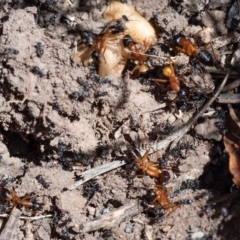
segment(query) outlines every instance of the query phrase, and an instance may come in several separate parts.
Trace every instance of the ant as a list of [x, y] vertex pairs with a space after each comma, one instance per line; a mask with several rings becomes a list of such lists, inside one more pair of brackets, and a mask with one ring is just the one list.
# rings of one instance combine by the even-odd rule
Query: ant
[[[170, 85], [173, 91], [178, 92], [180, 91], [180, 80], [178, 76], [176, 76], [174, 66], [173, 67], [173, 62], [170, 57], [168, 57], [169, 65], [164, 66], [164, 67], [162, 71], [163, 75], [168, 78], [168, 79], [170, 83]], [[165, 82], [165, 80], [156, 79], [153, 81], [158, 82]]]
[[69, 232], [66, 230], [62, 230], [61, 235], [62, 238], [68, 240], [72, 239], [71, 238]]
[[44, 54], [44, 50], [42, 44], [39, 42], [37, 42], [35, 46], [36, 48], [36, 52], [38, 57], [40, 57]]
[[112, 235], [112, 231], [110, 229], [106, 229], [104, 230], [103, 230], [102, 234], [102, 238], [107, 239], [111, 237]]
[[40, 70], [41, 69], [37, 66], [36, 66], [32, 68], [32, 72], [38, 75], [39, 75], [40, 79], [41, 78], [46, 75]]
[[100, 35], [97, 40], [92, 46], [91, 48], [95, 51], [92, 52], [96, 51], [97, 52], [91, 54], [96, 57], [94, 58], [97, 58], [97, 53], [99, 53], [102, 49], [105, 50], [106, 41], [110, 38], [112, 34], [115, 34], [123, 32], [126, 28], [124, 24], [123, 25], [124, 18], [122, 19], [114, 20], [107, 24], [104, 31], [103, 30], [103, 34]]
[[87, 31], [83, 31], [80, 33], [81, 37], [81, 42], [85, 44], [90, 47], [92, 46], [93, 38], [95, 39], [96, 36], [91, 33]]
[[45, 4], [48, 5], [56, 5], [57, 1], [58, 0], [46, 0]]
[[70, 171], [73, 171], [73, 164], [70, 160], [69, 162], [69, 159], [65, 157], [61, 157], [59, 160], [59, 162], [62, 166], [64, 170], [72, 172]]
[[142, 157], [140, 154], [136, 149], [131, 149], [130, 152], [131, 156], [134, 157], [134, 163], [136, 164], [137, 168], [142, 170], [143, 172], [144, 173], [150, 176], [155, 178], [159, 178], [161, 172], [157, 164], [153, 162], [148, 159], [149, 153], [149, 149]]
[[126, 30], [126, 28], [124, 22], [124, 21], [129, 20], [123, 15], [124, 16], [120, 19], [110, 21], [105, 27], [105, 28], [99, 36], [98, 36], [96, 41], [92, 44], [89, 42], [87, 42], [91, 40], [90, 34], [86, 32], [84, 33], [83, 38], [84, 41], [87, 46], [89, 46], [89, 50], [85, 53], [86, 57], [89, 53], [91, 55], [92, 59], [96, 62], [98, 63], [99, 62], [100, 54], [103, 56], [106, 50], [106, 45], [107, 45], [112, 41], [114, 40], [114, 35], [121, 33]]
[[86, 166], [90, 165], [91, 161], [88, 154], [84, 153], [85, 154], [78, 154], [80, 155], [74, 154], [74, 161], [78, 163], [79, 161], [82, 165]]
[[87, 81], [85, 81], [80, 77], [78, 77], [77, 80], [78, 83], [83, 87], [85, 91], [89, 91], [92, 87], [92, 84]]
[[165, 210], [173, 209], [172, 210], [172, 211], [167, 214], [169, 214], [175, 210], [177, 206], [176, 204], [170, 202], [168, 198], [168, 193], [170, 189], [165, 187], [162, 185], [156, 185], [154, 189], [149, 191], [148, 195], [152, 198], [153, 198], [152, 203], [152, 204], [156, 204], [157, 203]]
[[16, 179], [15, 177], [8, 177], [5, 179], [1, 180], [1, 185], [6, 185], [10, 183], [12, 183], [17, 180]]
[[155, 223], [159, 221], [165, 214], [165, 209], [160, 206], [156, 206], [156, 205], [149, 204], [147, 200], [143, 200], [141, 203], [142, 207], [143, 206], [145, 214], [146, 212], [147, 217], [151, 219], [152, 220], [150, 221]]
[[37, 181], [45, 188], [47, 188], [51, 185], [47, 182], [46, 181], [43, 177], [42, 175], [37, 175], [39, 176], [36, 176]]
[[89, 93], [87, 92], [73, 92], [70, 96], [71, 98], [77, 101], [82, 101], [86, 98], [89, 97]]
[[45, 20], [45, 26], [47, 29], [50, 25], [54, 25], [56, 20], [58, 17], [57, 13], [56, 15], [55, 13], [54, 15], [50, 17], [46, 22]]
[[192, 189], [194, 191], [197, 189], [199, 189], [199, 184], [198, 180], [187, 179], [183, 182], [182, 183], [180, 189], [181, 190]]
[[[120, 40], [118, 35], [116, 34], [120, 34], [127, 29], [126, 28], [124, 22], [125, 20], [126, 22], [126, 17], [122, 17], [121, 19], [113, 20], [108, 23], [103, 30], [100, 35], [96, 36], [97, 35], [93, 35], [86, 31], [82, 32], [81, 36], [82, 38], [82, 43], [84, 43], [77, 46], [77, 51], [74, 56], [74, 57], [78, 62], [80, 60], [86, 64], [88, 63], [90, 58], [92, 58], [96, 64], [97, 65], [102, 62], [100, 58], [101, 57], [105, 58], [105, 53], [110, 47], [112, 52], [116, 52], [116, 55], [119, 50], [119, 48], [117, 48], [116, 43], [118, 44]], [[105, 59], [105, 62], [107, 62], [107, 59]]]
[[176, 48], [177, 52], [181, 52], [187, 55], [187, 56], [191, 56], [195, 58], [198, 58], [200, 62], [204, 64], [204, 65], [211, 66], [213, 65], [213, 60], [212, 55], [206, 50], [202, 50], [205, 49], [206, 49], [209, 44], [208, 44], [203, 47], [199, 47], [189, 39], [184, 36], [185, 35], [179, 34], [174, 37], [173, 41], [176, 46]]
[[129, 51], [130, 49], [130, 59], [139, 61], [138, 62], [138, 65], [134, 68], [132, 72], [134, 72], [137, 68], [139, 72], [140, 73], [146, 73], [149, 69], [149, 67], [145, 64], [144, 64], [147, 60], [147, 55], [141, 54], [139, 51], [139, 50], [136, 45], [133, 41], [132, 37], [129, 35], [125, 35], [123, 39], [123, 43], [124, 47], [126, 47]]
[[92, 180], [88, 182], [83, 185], [83, 196], [88, 199], [88, 201], [93, 197], [96, 191], [100, 191], [101, 187], [95, 180]]
[[17, 9], [19, 7], [21, 2], [18, 0], [13, 0], [11, 4], [11, 5], [13, 9]]
[[108, 95], [108, 92], [104, 91], [102, 92], [98, 92], [94, 94], [94, 97], [97, 98], [103, 97]]
[[113, 20], [107, 25], [107, 28], [110, 29], [113, 34], [115, 34], [123, 32], [127, 29], [124, 24], [124, 22], [130, 21], [129, 20], [126, 15], [122, 15], [122, 18]]
[[16, 55], [19, 54], [19, 50], [18, 50], [14, 48], [5, 48], [4, 51], [5, 54], [12, 54]]
[[25, 195], [23, 198], [19, 198], [16, 193], [12, 190], [7, 189], [9, 188], [3, 187], [2, 186], [1, 193], [1, 198], [6, 201], [11, 202], [12, 202], [13, 206], [19, 205], [23, 206], [28, 209], [31, 209], [35, 211], [40, 210], [42, 207], [42, 205], [34, 201], [32, 201], [33, 196], [29, 195]]
[[59, 140], [58, 142], [57, 149], [57, 153], [61, 158], [63, 155], [65, 151], [66, 153], [69, 149], [70, 148], [61, 141], [63, 140]]

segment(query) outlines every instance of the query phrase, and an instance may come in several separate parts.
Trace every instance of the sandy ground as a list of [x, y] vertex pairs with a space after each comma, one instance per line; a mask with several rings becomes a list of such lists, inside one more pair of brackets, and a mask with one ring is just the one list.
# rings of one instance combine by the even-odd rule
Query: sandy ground
[[[232, 188], [231, 176], [228, 171], [228, 160], [222, 142], [225, 109], [223, 105], [214, 104], [208, 112], [214, 111], [214, 115], [202, 117], [191, 131], [183, 137], [180, 143], [187, 145], [187, 149], [177, 147], [173, 153], [164, 149], [150, 157], [156, 162], [160, 156], [167, 161], [167, 167], [162, 166], [171, 174], [167, 186], [173, 185], [169, 198], [171, 202], [178, 204], [175, 210], [158, 219], [151, 218], [141, 210], [141, 201], [149, 189], [154, 189], [154, 179], [147, 176], [138, 176], [128, 177], [129, 173], [125, 168], [118, 168], [97, 177], [91, 185], [83, 185], [71, 191], [66, 189], [77, 180], [82, 172], [118, 159], [126, 159], [127, 146], [131, 145], [146, 151], [150, 145], [166, 136], [186, 122], [196, 109], [198, 101], [190, 99], [187, 109], [181, 117], [177, 117], [178, 109], [183, 103], [176, 101], [176, 94], [171, 91], [168, 83], [158, 85], [150, 81], [151, 76], [143, 76], [132, 79], [126, 75], [103, 80], [97, 75], [95, 70], [73, 62], [71, 58], [75, 50], [73, 43], [79, 40], [82, 28], [98, 34], [101, 30], [102, 20], [101, 14], [108, 3], [101, 1], [31, 1], [1, 1], [0, 19], [0, 55], [1, 59], [0, 72], [0, 146], [1, 152], [0, 173], [2, 181], [8, 179], [7, 187], [15, 191], [19, 197], [33, 191], [37, 196], [37, 201], [43, 204], [42, 210], [36, 212], [22, 208], [23, 216], [51, 215], [51, 217], [38, 220], [19, 220], [14, 239], [171, 239], [239, 239], [239, 208], [237, 204], [239, 197], [238, 189]], [[210, 1], [207, 6], [204, 1], [198, 1], [197, 5], [192, 1], [151, 1], [129, 1], [147, 20], [151, 19], [158, 35], [158, 41], [152, 50], [160, 58], [147, 61], [154, 77], [165, 62], [162, 57], [175, 56], [175, 65], [188, 65], [189, 59], [184, 54], [176, 55], [170, 45], [171, 36], [184, 30], [186, 35], [193, 35], [204, 27], [204, 34], [200, 34], [202, 45], [228, 33], [225, 23], [226, 13], [231, 1]], [[88, 233], [82, 231], [80, 227], [107, 212], [111, 212], [137, 200], [140, 209], [134, 216], [126, 217], [119, 224]], [[226, 59], [222, 53], [233, 49], [231, 44], [215, 50], [221, 61], [220, 65], [224, 66]], [[212, 91], [219, 79], [212, 78], [204, 86]], [[1, 207], [2, 214], [9, 213], [12, 205], [3, 201]], [[41, 174], [50, 187], [45, 188], [35, 177]], [[196, 78], [200, 71], [192, 71], [186, 78], [187, 83], [191, 78]], [[75, 22], [66, 21], [65, 15], [75, 16]], [[43, 54], [37, 50], [36, 43], [41, 43], [44, 50]], [[205, 79], [211, 78], [212, 72], [204, 69]], [[5, 226], [7, 218], [0, 218], [1, 230]], [[73, 92], [86, 95], [78, 98]], [[17, 51], [5, 49], [14, 47]], [[96, 191], [90, 194], [95, 185]]]

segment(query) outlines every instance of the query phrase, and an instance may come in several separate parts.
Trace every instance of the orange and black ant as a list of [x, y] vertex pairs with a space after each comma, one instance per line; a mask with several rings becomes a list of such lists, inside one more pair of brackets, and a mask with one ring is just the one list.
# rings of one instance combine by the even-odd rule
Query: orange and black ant
[[164, 187], [166, 186], [160, 185], [156, 185], [154, 189], [149, 191], [149, 193], [148, 193], [151, 198], [153, 198], [152, 203], [153, 204], [157, 204], [163, 208], [165, 210], [173, 209], [169, 212], [169, 214], [173, 212], [177, 207], [177, 205], [173, 203], [170, 202], [168, 198], [168, 194], [170, 190], [171, 189]]
[[1, 199], [5, 201], [10, 202], [15, 206], [19, 205], [23, 206], [28, 209], [31, 209], [35, 211], [40, 210], [42, 207], [42, 205], [33, 200], [34, 196], [29, 195], [25, 195], [25, 196], [21, 198], [17, 196], [17, 194], [12, 190], [7, 189], [9, 188], [3, 187], [1, 189]]
[[196, 43], [194, 43], [183, 35], [182, 34], [178, 34], [173, 38], [173, 42], [176, 47], [177, 52], [180, 52], [192, 57], [197, 58], [198, 58], [200, 62], [204, 64], [204, 65], [211, 66], [213, 65], [213, 58], [211, 54], [206, 50], [205, 50], [209, 44], [206, 45], [202, 47], [198, 47]]
[[[175, 71], [172, 60], [168, 57], [169, 65], [164, 66], [162, 72], [165, 77], [167, 77], [170, 83], [170, 85], [173, 91], [178, 92], [180, 91], [180, 79], [175, 73]], [[166, 80], [156, 79], [153, 81], [158, 82], [166, 82]]]
[[128, 20], [124, 14], [123, 17], [120, 19], [114, 20], [108, 23], [104, 30], [103, 31], [102, 35], [101, 33], [100, 35], [95, 42], [91, 47], [92, 51], [93, 50], [91, 55], [94, 60], [98, 60], [100, 51], [102, 50], [104, 51], [107, 40], [115, 34], [121, 33], [126, 30], [126, 28], [124, 24], [124, 21]]
[[177, 204], [173, 203], [170, 202], [168, 198], [168, 193], [169, 189], [161, 185], [156, 185], [154, 189], [152, 189], [148, 190], [146, 195], [145, 195], [143, 200], [141, 201], [141, 205], [142, 205], [146, 214], [151, 220], [152, 222], [156, 222], [166, 214], [169, 215], [177, 208]]
[[139, 73], [146, 73], [149, 69], [149, 68], [145, 63], [147, 60], [147, 55], [145, 54], [140, 53], [139, 50], [130, 35], [125, 35], [123, 39], [123, 43], [124, 47], [126, 47], [130, 52], [130, 54], [129, 59], [138, 61], [138, 65], [134, 68], [132, 72], [133, 72], [138, 69]]
[[106, 49], [106, 45], [110, 46], [111, 41], [114, 41], [113, 42], [117, 39], [115, 35], [120, 34], [126, 30], [126, 28], [124, 22], [128, 20], [124, 14], [122, 18], [110, 21], [104, 28], [100, 35], [98, 35], [98, 36], [87, 31], [83, 31], [81, 34], [82, 42], [83, 44], [78, 45], [77, 50], [78, 48], [78, 51], [75, 55], [75, 59], [77, 59], [80, 57], [81, 61], [85, 62], [89, 62], [88, 61], [91, 56], [95, 62], [98, 63], [100, 52], [104, 55], [104, 53]]
[[157, 164], [153, 162], [148, 159], [149, 153], [149, 149], [142, 157], [140, 154], [136, 149], [132, 149], [129, 151], [131, 155], [134, 159], [134, 163], [135, 163], [138, 169], [140, 169], [143, 173], [155, 178], [159, 178], [161, 173], [161, 171], [159, 168], [158, 164]]

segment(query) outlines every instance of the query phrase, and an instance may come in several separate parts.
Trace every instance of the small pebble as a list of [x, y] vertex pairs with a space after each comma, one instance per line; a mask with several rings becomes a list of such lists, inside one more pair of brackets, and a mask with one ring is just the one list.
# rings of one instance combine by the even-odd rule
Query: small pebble
[[104, 208], [102, 211], [102, 215], [106, 214], [107, 213], [111, 211], [107, 208]]
[[168, 232], [171, 228], [172, 227], [168, 225], [168, 226], [163, 227], [162, 231], [164, 232]]
[[228, 212], [227, 208], [223, 207], [222, 206], [221, 211], [223, 217], [227, 217], [228, 216]]
[[124, 231], [127, 233], [131, 233], [133, 230], [132, 226], [131, 225], [127, 225]]
[[191, 238], [194, 239], [202, 239], [203, 238], [205, 234], [203, 232], [199, 231], [200, 232], [196, 232], [191, 235]]

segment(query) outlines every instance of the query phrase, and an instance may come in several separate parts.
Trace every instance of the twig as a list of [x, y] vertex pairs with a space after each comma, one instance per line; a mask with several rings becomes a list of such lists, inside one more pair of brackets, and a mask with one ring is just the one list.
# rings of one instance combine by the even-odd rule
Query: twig
[[165, 147], [169, 146], [170, 143], [172, 143], [170, 147], [170, 149], [174, 148], [179, 141], [184, 135], [184, 134], [188, 132], [192, 125], [195, 124], [198, 119], [207, 109], [213, 102], [218, 96], [222, 90], [226, 83], [230, 74], [231, 70], [230, 68], [222, 82], [218, 88], [215, 92], [213, 96], [196, 115], [191, 118], [185, 125], [175, 132], [167, 137], [167, 138], [163, 140], [158, 142], [152, 146], [151, 145], [150, 153], [153, 153]]
[[228, 93], [224, 94], [220, 94], [216, 100], [220, 103], [235, 104], [239, 104], [240, 102], [240, 94]]
[[122, 222], [126, 220], [126, 219], [138, 214], [141, 210], [142, 211], [140, 206], [139, 205], [138, 201], [134, 201], [116, 210], [101, 216], [92, 221], [84, 223], [80, 226], [81, 231], [84, 232], [92, 232], [101, 229], [108, 229], [118, 225]]
[[72, 190], [84, 183], [88, 181], [93, 178], [97, 177], [97, 176], [114, 169], [124, 165], [127, 164], [123, 161], [117, 160], [94, 168], [86, 171], [81, 174], [81, 180], [78, 181], [68, 187], [68, 190]]
[[[41, 215], [37, 216], [31, 217], [24, 216], [20, 216], [20, 219], [29, 220], [31, 221], [32, 219], [32, 221], [41, 219], [45, 218], [49, 218], [53, 216], [51, 215]], [[0, 218], [3, 217], [1, 218], [5, 218], [9, 217], [9, 214], [0, 214]]]
[[226, 37], [225, 35], [214, 39], [212, 42], [214, 49], [216, 49], [221, 48], [231, 43], [238, 42], [239, 42], [240, 38], [240, 35], [238, 33], [234, 32], [231, 33], [229, 33]]
[[239, 78], [237, 79], [224, 87], [221, 92], [227, 92], [232, 90], [240, 86], [240, 79]]
[[6, 240], [13, 239], [14, 234], [16, 229], [16, 225], [17, 225], [19, 219], [22, 212], [18, 209], [15, 207], [14, 207], [5, 226], [0, 235], [0, 239], [2, 240]]
[[155, 112], [159, 110], [161, 110], [165, 107], [166, 107], [167, 104], [165, 103], [160, 104], [158, 107], [152, 109], [143, 111], [138, 114], [141, 115], [148, 113]]

